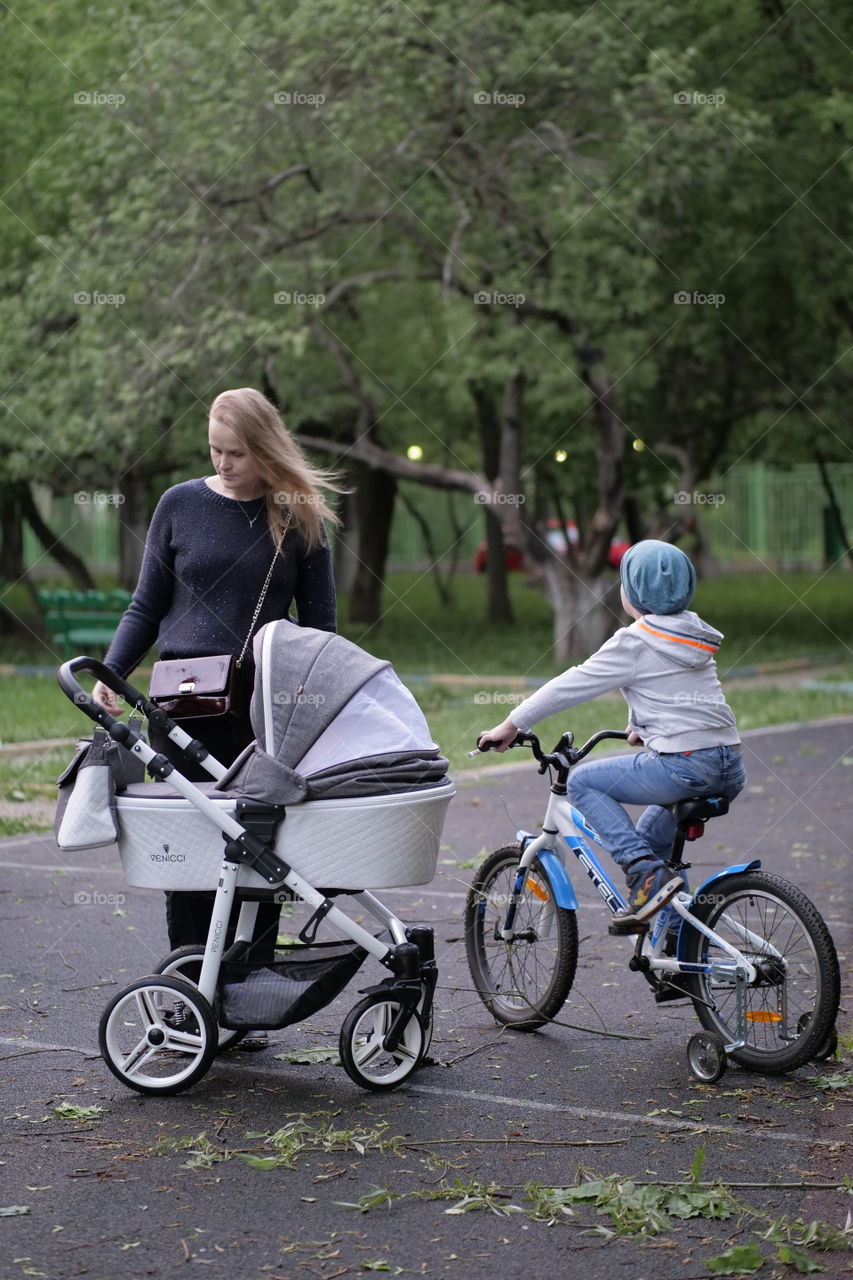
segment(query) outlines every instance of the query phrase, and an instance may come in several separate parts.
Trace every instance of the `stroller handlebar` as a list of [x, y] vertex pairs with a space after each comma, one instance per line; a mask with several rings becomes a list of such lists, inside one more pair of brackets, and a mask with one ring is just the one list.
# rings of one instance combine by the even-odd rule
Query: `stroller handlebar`
[[57, 681], [64, 694], [91, 719], [105, 728], [114, 738], [113, 727], [126, 728], [121, 722], [96, 701], [81, 685], [75, 676], [79, 672], [87, 672], [124, 699], [128, 704], [149, 717], [153, 713], [164, 714], [147, 697], [99, 660], [88, 656], [79, 656], [63, 663], [57, 673]]
[[218, 781], [227, 773], [226, 766], [217, 760], [203, 743], [189, 734], [159, 706], [127, 681], [98, 660], [88, 656], [80, 656], [63, 663], [57, 673], [57, 680], [64, 694], [92, 720], [103, 727], [113, 740], [126, 748], [142, 755], [151, 776], [161, 779], [167, 777], [173, 767], [168, 757], [152, 751], [132, 727], [114, 716], [83, 689], [76, 677], [76, 673], [85, 672], [92, 675], [124, 700], [132, 708], [141, 712], [148, 721], [149, 732], [155, 730], [164, 737], [169, 737], [189, 759], [202, 766], [211, 777]]

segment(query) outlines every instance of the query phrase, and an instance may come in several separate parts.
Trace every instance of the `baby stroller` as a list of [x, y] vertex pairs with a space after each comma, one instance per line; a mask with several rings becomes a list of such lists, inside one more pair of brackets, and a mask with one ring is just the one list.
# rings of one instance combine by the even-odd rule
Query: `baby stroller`
[[[390, 975], [366, 988], [340, 1028], [340, 1057], [349, 1077], [367, 1090], [393, 1089], [417, 1069], [429, 1047], [437, 972], [431, 928], [405, 925], [370, 891], [428, 883], [434, 875], [443, 821], [454, 787], [417, 703], [389, 666], [340, 636], [280, 621], [263, 626], [255, 640], [256, 676], [250, 712], [256, 739], [228, 770], [145, 696], [92, 657], [77, 657], [63, 664], [57, 678], [64, 693], [126, 750], [142, 760], [154, 781], [131, 784], [113, 798], [119, 855], [127, 884], [164, 890], [216, 890], [206, 946], [180, 948], [112, 998], [100, 1021], [100, 1049], [109, 1068], [123, 1083], [143, 1094], [171, 1094], [187, 1089], [206, 1074], [217, 1052], [253, 1028], [276, 1029], [308, 1018], [340, 993], [369, 955]], [[213, 782], [193, 784], [132, 728], [109, 714], [84, 691], [76, 677], [83, 671], [104, 682], [210, 773]], [[258, 901], [274, 899], [311, 914], [293, 943], [277, 948], [273, 962], [254, 961], [251, 942]], [[356, 923], [336, 902], [343, 896], [381, 925], [377, 936]], [[343, 939], [320, 941], [321, 925]], [[236, 919], [232, 943], [225, 936]]]

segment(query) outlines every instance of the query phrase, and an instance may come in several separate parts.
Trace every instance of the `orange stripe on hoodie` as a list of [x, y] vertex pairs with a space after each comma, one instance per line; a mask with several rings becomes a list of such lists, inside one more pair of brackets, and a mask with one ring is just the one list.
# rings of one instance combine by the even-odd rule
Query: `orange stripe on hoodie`
[[699, 641], [684, 637], [680, 637], [668, 632], [660, 631], [653, 628], [643, 621], [638, 621], [636, 625], [640, 628], [657, 637], [673, 642], [683, 644], [713, 653], [717, 652], [718, 646], [703, 643]]

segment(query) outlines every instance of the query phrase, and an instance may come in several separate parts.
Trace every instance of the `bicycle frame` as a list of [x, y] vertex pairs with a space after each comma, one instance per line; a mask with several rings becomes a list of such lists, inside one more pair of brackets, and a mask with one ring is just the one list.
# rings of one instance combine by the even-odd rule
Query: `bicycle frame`
[[[657, 913], [652, 931], [640, 935], [632, 967], [656, 974], [707, 974], [718, 983], [735, 986], [738, 1012], [737, 1039], [725, 1046], [727, 1052], [746, 1044], [745, 993], [747, 986], [758, 982], [759, 972], [749, 958], [691, 913], [693, 894], [681, 891]], [[520, 894], [532, 863], [536, 858], [547, 872], [556, 906], [577, 911], [578, 903], [566, 863], [566, 849], [573, 854], [612, 914], [627, 909], [627, 902], [584, 837], [601, 846], [602, 840], [587, 823], [583, 815], [566, 797], [564, 783], [552, 783], [541, 836], [520, 830], [516, 836], [523, 847], [515, 882], [514, 896]], [[684, 958], [690, 928], [710, 940], [728, 958], [693, 964]], [[743, 941], [754, 951], [781, 960], [778, 951], [764, 940], [726, 916], [728, 923], [743, 935]], [[676, 956], [668, 957], [663, 954], [665, 939], [674, 913], [681, 918]], [[701, 895], [716, 880], [760, 866], [759, 860], [735, 864], [709, 878], [698, 891]], [[502, 936], [505, 941], [512, 942], [515, 902], [509, 904]], [[786, 1035], [787, 1011], [783, 983], [780, 991], [781, 1035]]]

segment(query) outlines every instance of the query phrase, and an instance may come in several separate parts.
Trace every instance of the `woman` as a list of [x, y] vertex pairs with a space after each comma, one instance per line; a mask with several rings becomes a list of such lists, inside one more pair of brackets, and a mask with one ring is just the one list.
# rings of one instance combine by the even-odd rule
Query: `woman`
[[[161, 497], [150, 523], [138, 586], [105, 657], [106, 666], [127, 677], [156, 642], [162, 659], [241, 653], [267, 576], [270, 581], [251, 634], [269, 621], [285, 618], [295, 603], [299, 624], [329, 631], [336, 631], [334, 580], [324, 521], [338, 522], [324, 494], [339, 491], [331, 474], [314, 468], [303, 455], [272, 404], [258, 390], [243, 388], [220, 393], [210, 409], [208, 439], [214, 474], [175, 485]], [[253, 676], [251, 635], [241, 669], [245, 683], [241, 717], [195, 718], [181, 725], [227, 766], [253, 738], [248, 708]], [[171, 947], [206, 943], [212, 894], [168, 893], [167, 920]], [[166, 754], [191, 780], [210, 779], [204, 770], [191, 764], [170, 741], [152, 736], [152, 746]], [[279, 909], [273, 904], [260, 904], [255, 941], [277, 929]], [[98, 682], [93, 696], [114, 715], [121, 710], [112, 691]]]

